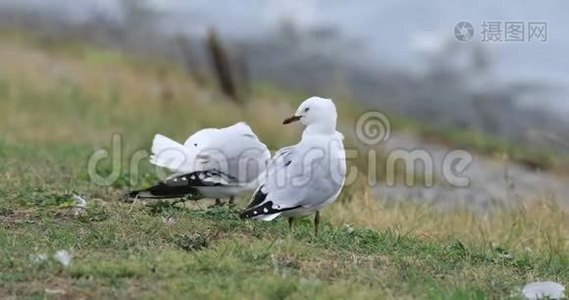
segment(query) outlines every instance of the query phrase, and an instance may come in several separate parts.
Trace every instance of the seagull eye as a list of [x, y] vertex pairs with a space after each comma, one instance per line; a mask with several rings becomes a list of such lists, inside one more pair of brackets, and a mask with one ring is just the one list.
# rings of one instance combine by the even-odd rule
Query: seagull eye
[[193, 145], [197, 147], [199, 145], [197, 143], [193, 143], [195, 144]]
[[310, 109], [311, 108], [307, 107], [304, 109], [304, 112], [308, 112]]

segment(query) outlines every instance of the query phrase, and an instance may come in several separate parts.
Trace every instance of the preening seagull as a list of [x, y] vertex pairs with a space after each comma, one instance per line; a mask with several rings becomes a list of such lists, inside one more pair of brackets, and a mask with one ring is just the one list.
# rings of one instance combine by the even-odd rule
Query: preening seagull
[[295, 217], [309, 215], [315, 212], [314, 227], [317, 236], [319, 227], [319, 210], [335, 201], [342, 189], [346, 172], [345, 153], [343, 142], [343, 135], [336, 130], [337, 111], [332, 100], [318, 97], [311, 97], [301, 104], [294, 115], [284, 120], [283, 124], [288, 124], [299, 120], [305, 127], [301, 140], [298, 144], [280, 149], [274, 156], [269, 164], [265, 173], [260, 179], [260, 184], [254, 193], [251, 202], [241, 214], [241, 217], [270, 221], [280, 216], [287, 217], [291, 228]]
[[132, 198], [153, 198], [158, 199], [191, 197], [195, 199], [206, 197], [215, 199], [219, 204], [219, 198], [229, 197], [231, 204], [235, 195], [254, 190], [258, 184], [257, 180], [260, 174], [265, 171], [270, 155], [268, 148], [262, 143], [247, 124], [240, 122], [231, 126], [219, 129], [215, 128], [202, 129], [188, 138], [183, 145], [162, 135], [158, 134], [154, 137], [150, 162], [157, 166], [163, 167], [173, 172], [172, 176], [152, 187], [143, 190], [133, 191], [128, 195]]

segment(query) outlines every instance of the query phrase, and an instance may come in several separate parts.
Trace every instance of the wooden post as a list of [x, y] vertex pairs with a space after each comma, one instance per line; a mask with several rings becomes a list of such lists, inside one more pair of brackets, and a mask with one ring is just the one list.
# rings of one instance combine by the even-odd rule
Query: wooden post
[[211, 60], [218, 82], [223, 93], [224, 94], [236, 102], [241, 103], [237, 90], [236, 84], [231, 72], [231, 68], [227, 52], [222, 44], [217, 32], [213, 29], [209, 31], [207, 39], [207, 45]]

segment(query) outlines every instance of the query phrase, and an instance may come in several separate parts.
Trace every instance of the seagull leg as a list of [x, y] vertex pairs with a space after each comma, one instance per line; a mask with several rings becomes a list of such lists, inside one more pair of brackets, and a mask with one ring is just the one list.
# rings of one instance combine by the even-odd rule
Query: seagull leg
[[290, 217], [288, 218], [289, 230], [290, 231], [292, 231], [292, 229], [294, 218]]
[[219, 206], [223, 204], [222, 203], [220, 199], [218, 198], [216, 198], [215, 201], [215, 206]]
[[229, 199], [228, 205], [229, 207], [233, 207], [234, 205], [234, 198], [235, 198], [234, 196], [230, 196]]
[[319, 232], [320, 216], [319, 211], [316, 211], [315, 217], [314, 220], [314, 231], [315, 237], [317, 237]]

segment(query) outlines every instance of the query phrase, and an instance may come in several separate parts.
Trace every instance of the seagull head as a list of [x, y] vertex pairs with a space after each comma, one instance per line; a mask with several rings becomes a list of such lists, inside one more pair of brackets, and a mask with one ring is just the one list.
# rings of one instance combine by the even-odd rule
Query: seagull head
[[331, 129], [335, 131], [337, 115], [336, 108], [332, 100], [319, 97], [311, 97], [304, 101], [298, 108], [294, 115], [287, 118], [283, 121], [283, 124], [288, 124], [299, 121], [304, 125], [308, 127], [311, 126], [316, 126], [325, 129]]
[[188, 147], [190, 149], [199, 149], [204, 148], [211, 139], [212, 135], [216, 132], [218, 131], [218, 129], [210, 128], [205, 128], [207, 129], [202, 129], [198, 131], [193, 134], [185, 141], [184, 146]]
[[193, 134], [185, 141], [184, 146], [187, 152], [185, 152], [184, 157], [184, 161], [191, 165], [193, 169], [196, 169], [201, 161], [208, 158], [207, 154], [205, 150], [208, 150], [211, 141], [214, 135], [218, 130], [214, 128], [206, 128], [198, 131]]

